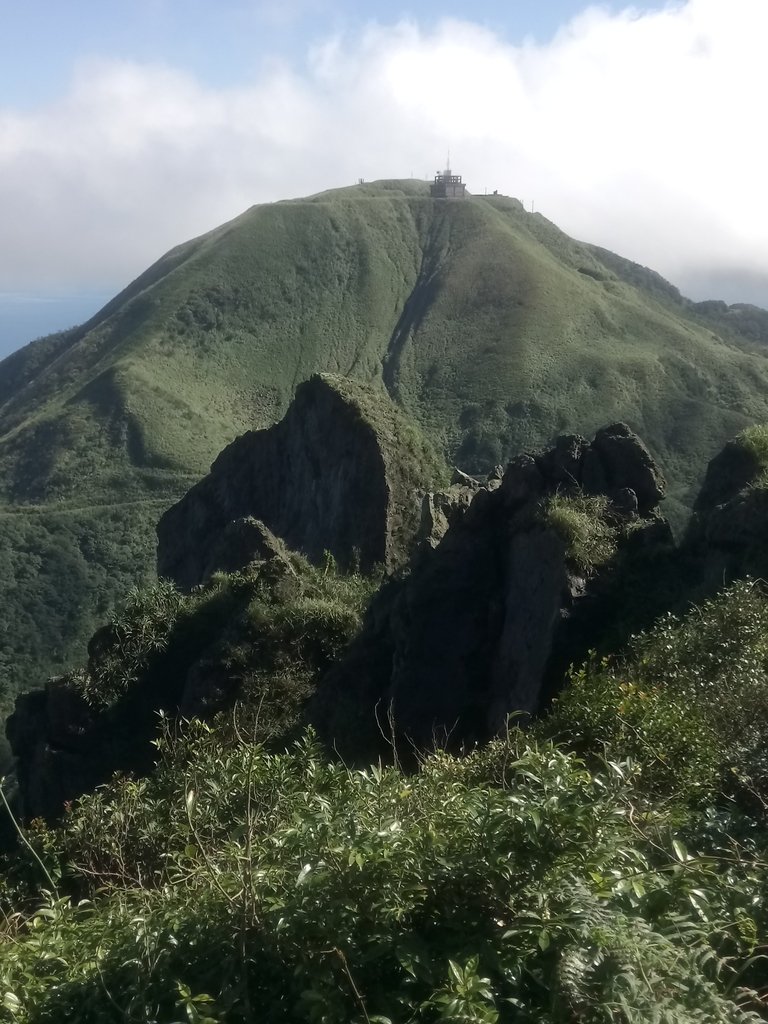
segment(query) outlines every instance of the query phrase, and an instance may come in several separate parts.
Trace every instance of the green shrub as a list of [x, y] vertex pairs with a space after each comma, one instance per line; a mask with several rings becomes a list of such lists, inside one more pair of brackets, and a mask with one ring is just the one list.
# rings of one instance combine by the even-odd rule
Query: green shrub
[[535, 730], [584, 753], [616, 759], [630, 758], [638, 765], [642, 778], [642, 788], [649, 796], [689, 798], [699, 789], [708, 797], [716, 784], [724, 753], [720, 739], [705, 714], [663, 686], [638, 683], [630, 666], [619, 665], [608, 659], [595, 659], [571, 673], [565, 690], [557, 699], [550, 716]]
[[165, 650], [184, 600], [171, 582], [161, 580], [143, 589], [133, 588], [122, 608], [113, 614], [109, 625], [98, 632], [92, 643], [93, 649], [88, 671], [73, 675], [89, 702], [97, 706], [112, 704], [127, 692], [146, 670], [153, 658]]
[[651, 629], [634, 637], [624, 658], [595, 660], [573, 673], [569, 684], [556, 702], [550, 717], [539, 728], [544, 735], [567, 742], [583, 751], [607, 752], [610, 757], [634, 757], [642, 766], [650, 793], [680, 796], [711, 793], [729, 781], [762, 800], [768, 798], [768, 601], [764, 585], [745, 579], [681, 617], [666, 613]]
[[71, 674], [70, 679], [96, 709], [108, 709], [138, 685], [154, 693], [162, 707], [161, 691], [177, 697], [191, 668], [210, 675], [212, 693], [221, 687], [261, 710], [260, 739], [283, 732], [292, 725], [318, 674], [326, 669], [359, 628], [362, 613], [377, 583], [379, 576], [341, 572], [330, 557], [322, 568], [293, 553], [289, 558], [254, 564], [241, 573], [218, 573], [204, 586], [185, 597], [165, 580], [133, 593], [124, 608], [93, 638], [88, 669]]
[[362, 1022], [550, 1022], [744, 1022], [758, 1019], [738, 1007], [753, 997], [737, 988], [751, 952], [761, 940], [754, 857], [700, 857], [669, 831], [665, 815], [637, 811], [634, 770], [625, 761], [590, 772], [578, 758], [545, 744], [528, 745], [517, 732], [462, 760], [440, 753], [427, 758], [418, 774], [406, 776], [395, 768], [352, 771], [327, 761], [310, 737], [279, 756], [242, 741], [224, 749], [212, 730], [197, 725], [176, 741], [163, 740], [158, 773], [139, 785], [119, 780], [73, 809], [62, 832], [48, 836], [67, 854], [66, 877], [93, 900], [78, 903], [53, 893], [6, 944], [0, 962], [5, 1019], [26, 1022], [178, 1021]]

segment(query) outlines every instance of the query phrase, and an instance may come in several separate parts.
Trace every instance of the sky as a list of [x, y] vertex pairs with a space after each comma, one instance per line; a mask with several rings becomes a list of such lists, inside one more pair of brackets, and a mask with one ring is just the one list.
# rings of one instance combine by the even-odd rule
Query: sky
[[30, 338], [84, 319], [168, 249], [237, 215], [252, 204], [310, 194], [360, 179], [432, 176], [450, 147], [453, 165], [475, 193], [495, 189], [522, 199], [574, 236], [600, 244], [659, 271], [693, 298], [713, 297], [768, 305], [768, 248], [764, 106], [768, 90], [768, 0], [654, 0], [589, 4], [579, 0], [489, 0], [481, 5], [437, 0], [217, 0], [67, 0], [0, 0], [0, 356]]

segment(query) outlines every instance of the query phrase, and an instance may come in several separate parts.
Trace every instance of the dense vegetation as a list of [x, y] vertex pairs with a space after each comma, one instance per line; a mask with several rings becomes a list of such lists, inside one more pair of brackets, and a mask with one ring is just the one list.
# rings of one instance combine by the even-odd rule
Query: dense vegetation
[[266, 562], [255, 562], [236, 574], [219, 573], [189, 595], [182, 595], [166, 580], [132, 592], [118, 614], [92, 638], [88, 667], [70, 673], [69, 682], [94, 708], [122, 713], [133, 692], [140, 688], [147, 694], [148, 707], [175, 706], [184, 701], [184, 689], [191, 671], [197, 671], [202, 698], [216, 711], [215, 696], [224, 706], [232, 693], [246, 704], [259, 708], [259, 738], [284, 734], [299, 718], [301, 707], [321, 673], [328, 669], [360, 627], [363, 611], [378, 582], [378, 574], [341, 573], [329, 555], [323, 567], [312, 566], [304, 557], [286, 550], [285, 556]]
[[510, 724], [507, 735], [460, 758], [435, 750], [407, 773], [397, 763], [352, 770], [269, 708], [269, 685], [318, 646], [331, 658], [353, 623], [364, 583], [329, 569], [312, 571], [274, 602], [267, 581], [219, 578], [204, 595], [182, 600], [167, 587], [136, 598], [112, 627], [112, 643], [102, 661], [104, 685], [127, 688], [150, 651], [166, 649], [169, 631], [219, 593], [255, 586], [248, 606], [273, 655], [239, 705], [207, 724], [167, 722], [157, 745], [158, 768], [145, 779], [118, 778], [68, 810], [60, 827], [33, 823], [4, 873], [0, 1019], [22, 1022], [326, 1022], [330, 1024], [549, 1022], [739, 1022], [768, 1019], [768, 909], [763, 901], [768, 863], [768, 596], [762, 584], [745, 581], [678, 618], [667, 614], [616, 658], [594, 659], [577, 670], [547, 717], [534, 724]]
[[[423, 182], [400, 181], [343, 189], [309, 199], [255, 207], [230, 223], [167, 254], [85, 326], [34, 343], [0, 364], [0, 561], [4, 581], [2, 661], [13, 666], [12, 691], [77, 662], [83, 640], [107, 607], [152, 574], [151, 530], [160, 507], [175, 502], [204, 471], [221, 448], [244, 429], [271, 424], [285, 411], [295, 385], [320, 370], [383, 384], [443, 452], [467, 470], [487, 469], [510, 454], [545, 442], [562, 429], [586, 431], [621, 418], [641, 433], [678, 487], [670, 504], [679, 511], [697, 474], [720, 444], [748, 423], [768, 419], [760, 311], [694, 307], [651, 271], [570, 239], [539, 215], [527, 214], [516, 200], [478, 196], [456, 205], [433, 202]], [[34, 575], [27, 570], [26, 550], [51, 552]], [[64, 613], [56, 604], [61, 583], [69, 592]]]

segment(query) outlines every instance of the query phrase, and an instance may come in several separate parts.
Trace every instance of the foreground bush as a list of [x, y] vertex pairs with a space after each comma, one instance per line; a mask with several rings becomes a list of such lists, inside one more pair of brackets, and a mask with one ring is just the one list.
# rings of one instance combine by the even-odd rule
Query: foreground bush
[[758, 1020], [760, 951], [766, 935], [760, 902], [765, 859], [759, 841], [730, 838], [731, 824], [715, 814], [685, 843], [662, 812], [652, 810], [637, 787], [637, 769], [630, 761], [588, 770], [579, 758], [545, 743], [528, 747], [517, 733], [461, 760], [435, 753], [412, 775], [393, 767], [354, 772], [330, 762], [309, 736], [286, 754], [271, 754], [242, 738], [225, 749], [213, 731], [199, 725], [179, 739], [161, 741], [161, 765], [151, 780], [117, 781], [74, 809], [63, 829], [31, 836], [42, 863], [57, 887], [27, 920], [7, 919], [0, 967], [2, 1019], [26, 1022], [320, 1022], [324, 1024], [432, 1022], [730, 1022]]
[[[158, 767], [148, 779], [117, 778], [69, 810], [60, 828], [32, 824], [0, 884], [4, 923], [0, 953], [0, 1020], [31, 1024], [306, 1022], [310, 1024], [698, 1024], [768, 1020], [768, 786], [768, 600], [762, 585], [744, 581], [683, 617], [665, 616], [620, 658], [596, 660], [577, 671], [545, 720], [458, 759], [438, 751], [408, 774], [396, 766], [350, 771], [320, 748], [311, 734], [289, 747], [269, 748], [277, 730], [284, 738], [316, 673], [332, 661], [357, 627], [371, 581], [296, 563], [218, 580], [184, 601], [163, 589], [136, 599], [91, 655], [94, 699], [167, 677], [175, 659], [185, 666], [203, 638], [210, 661], [238, 679], [241, 706], [210, 724], [167, 725], [158, 743]], [[228, 623], [222, 642], [210, 645], [220, 621]]]
[[633, 638], [629, 651], [623, 657], [597, 659], [573, 672], [570, 683], [557, 700], [550, 715], [536, 730], [539, 735], [565, 744], [583, 754], [596, 753], [609, 758], [634, 757], [642, 768], [644, 790], [657, 799], [708, 800], [722, 792], [768, 811], [768, 597], [764, 583], [744, 579], [681, 617], [667, 613], [649, 630]]

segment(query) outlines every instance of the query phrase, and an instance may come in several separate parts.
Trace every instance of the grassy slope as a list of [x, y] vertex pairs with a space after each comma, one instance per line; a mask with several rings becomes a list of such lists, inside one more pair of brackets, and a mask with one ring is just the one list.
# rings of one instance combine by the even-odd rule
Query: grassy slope
[[[434, 203], [421, 182], [385, 182], [252, 209], [228, 224], [167, 254], [83, 328], [33, 344], [0, 365], [0, 510], [12, 526], [0, 538], [0, 561], [6, 572], [4, 659], [14, 666], [13, 687], [36, 682], [33, 674], [70, 660], [95, 615], [151, 567], [152, 528], [160, 507], [169, 504], [203, 473], [219, 449], [245, 428], [271, 423], [284, 412], [296, 383], [318, 370], [381, 380], [441, 446], [467, 468], [478, 469], [566, 429], [588, 430], [621, 417], [643, 434], [683, 493], [720, 443], [748, 423], [768, 419], [765, 354], [716, 337], [707, 323], [641, 271], [636, 286], [625, 262], [569, 239], [543, 218], [502, 197], [474, 198], [464, 203]], [[44, 612], [63, 590], [71, 595], [67, 621]], [[48, 553], [31, 578], [27, 565], [41, 547]]]
[[562, 430], [590, 431], [612, 419], [623, 418], [642, 434], [684, 495], [717, 446], [745, 422], [764, 418], [768, 399], [765, 355], [720, 339], [673, 302], [659, 301], [620, 279], [587, 248], [567, 238], [543, 218], [526, 214], [509, 201], [488, 199], [449, 208], [452, 221], [444, 279], [430, 316], [403, 355], [410, 380], [403, 397], [416, 404], [437, 430], [448, 424], [450, 446], [459, 445], [460, 461], [481, 467], [527, 445], [536, 445]]

